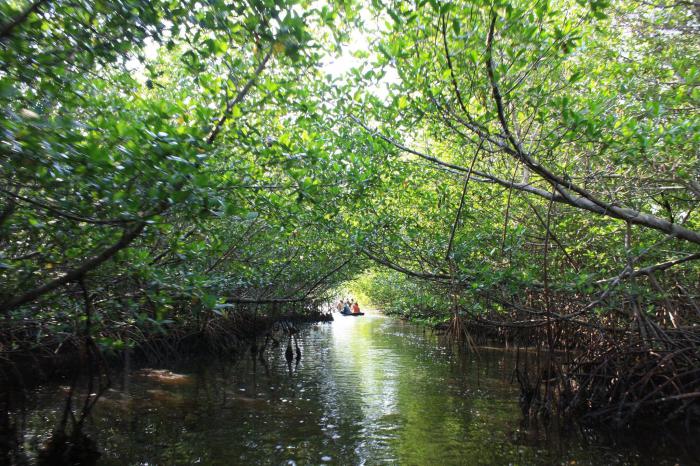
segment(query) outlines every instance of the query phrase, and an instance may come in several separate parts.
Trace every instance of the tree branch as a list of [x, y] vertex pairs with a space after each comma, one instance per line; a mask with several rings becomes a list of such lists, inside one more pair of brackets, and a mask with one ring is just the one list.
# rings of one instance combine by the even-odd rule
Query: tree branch
[[429, 280], [444, 281], [450, 281], [453, 277], [442, 274], [432, 274], [412, 271], [389, 261], [387, 259], [383, 259], [375, 255], [365, 248], [360, 251], [372, 260], [378, 263], [401, 273], [417, 278]]
[[74, 221], [98, 225], [114, 225], [138, 222], [139, 221], [143, 221], [143, 218], [123, 219], [119, 218], [115, 219], [108, 219], [102, 220], [89, 217], [85, 217], [67, 212], [64, 211], [58, 208], [30, 198], [13, 193], [0, 187], [0, 191], [6, 195], [34, 206], [58, 216]]
[[265, 299], [245, 298], [227, 298], [226, 301], [227, 304], [265, 304], [288, 303], [292, 303], [305, 301], [308, 298], [304, 297], [299, 298], [269, 298]]
[[319, 286], [327, 279], [339, 271], [349, 263], [350, 263], [353, 258], [352, 256], [344, 261], [338, 266], [333, 269], [323, 276], [312, 285], [304, 295], [304, 298], [306, 298]]
[[40, 8], [42, 4], [46, 3], [49, 0], [36, 0], [28, 6], [23, 12], [14, 19], [5, 25], [4, 24], [0, 30], [0, 41], [10, 36], [14, 28], [18, 26], [25, 21], [32, 13], [36, 11]]
[[206, 140], [206, 144], [212, 144], [224, 125], [232, 111], [234, 106], [241, 102], [253, 85], [271, 57], [273, 52], [272, 46], [263, 59], [258, 65], [254, 71], [252, 76], [243, 87], [239, 91], [235, 97], [227, 103], [225, 111], [209, 135]]
[[[516, 183], [508, 181], [482, 171], [472, 170], [472, 173], [484, 179], [474, 181], [485, 182], [492, 182], [502, 186], [533, 194], [543, 198], [609, 217], [623, 220], [663, 232], [670, 236], [682, 239], [693, 243], [700, 244], [700, 233], [652, 215], [643, 213], [629, 208], [613, 206], [609, 204], [600, 205], [600, 203], [593, 202], [588, 196], [574, 196], [567, 192], [564, 184], [553, 181], [549, 178], [548, 171], [542, 172], [542, 168], [538, 163], [522, 159], [523, 163], [555, 187], [560, 194], [554, 194], [526, 183]], [[378, 137], [402, 151], [415, 155], [431, 162], [462, 173], [469, 173], [469, 169], [461, 166], [443, 161], [437, 158], [408, 147], [378, 132], [371, 129], [357, 118], [351, 115], [351, 119], [373, 136]], [[567, 182], [569, 187], [573, 186], [571, 182]], [[578, 190], [588, 193], [578, 187]]]
[[127, 247], [133, 240], [139, 236], [147, 224], [145, 222], [141, 222], [136, 225], [126, 230], [117, 242], [97, 255], [85, 261], [79, 266], [73, 269], [61, 276], [52, 280], [21, 295], [15, 297], [0, 305], [0, 312], [5, 313], [17, 307], [32, 301], [41, 296], [63, 285], [78, 279], [88, 272], [110, 259], [119, 251]]
[[445, 57], [446, 55], [447, 64], [450, 72], [451, 82], [458, 102], [467, 119], [472, 126], [477, 127], [483, 131], [486, 132], [485, 128], [477, 123], [472, 117], [463, 100], [461, 92], [457, 82], [448, 45], [446, 19], [444, 15], [442, 17], [442, 35]]
[[624, 272], [616, 277], [595, 282], [597, 284], [603, 284], [609, 282], [628, 278], [632, 278], [643, 275], [650, 275], [658, 271], [664, 271], [677, 265], [691, 261], [700, 259], [700, 253], [694, 253], [680, 258], [656, 264], [635, 270], [631, 272], [629, 268], [625, 268]]
[[458, 224], [460, 219], [469, 182], [471, 178], [472, 173], [475, 163], [483, 145], [484, 140], [482, 139], [475, 153], [468, 171], [465, 181], [457, 213], [452, 227], [447, 249], [446, 256], [446, 260], [449, 261], [454, 238]]
[[[570, 180], [562, 178], [537, 162], [522, 147], [510, 130], [505, 115], [503, 100], [495, 74], [495, 66], [492, 52], [496, 18], [493, 13], [487, 39], [486, 68], [492, 90], [492, 95], [496, 104], [498, 118], [505, 135], [512, 146], [512, 151], [507, 152], [520, 160], [554, 187], [566, 201], [570, 205], [643, 226], [661, 231], [671, 236], [680, 238], [700, 245], [700, 233], [678, 225], [656, 216], [640, 212], [629, 208], [621, 207], [602, 201], [588, 191], [576, 185]], [[580, 197], [570, 194], [567, 189], [577, 193]]]

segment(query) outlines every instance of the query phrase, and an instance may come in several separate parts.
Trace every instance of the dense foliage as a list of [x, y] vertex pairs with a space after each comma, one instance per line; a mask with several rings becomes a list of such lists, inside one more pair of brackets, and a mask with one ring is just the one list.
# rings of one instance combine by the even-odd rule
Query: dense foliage
[[[700, 173], [700, 30], [698, 8], [676, 0], [546, 0], [313, 2], [306, 0], [267, 1], [13, 0], [0, 4], [0, 310], [4, 319], [0, 353], [59, 347], [68, 335], [96, 336], [105, 347], [129, 344], [142, 334], [185, 325], [200, 326], [244, 309], [286, 310], [294, 304], [326, 299], [338, 283], [355, 278], [350, 289], [390, 311], [437, 321], [451, 319], [461, 335], [464, 321], [495, 326], [531, 326], [551, 346], [575, 347], [578, 325], [592, 341], [603, 341], [588, 330], [628, 329], [642, 336], [646, 350], [662, 351], [654, 337], [669, 329], [695, 342], [699, 317]], [[344, 74], [328, 71], [332, 60], [357, 65]], [[553, 319], [575, 327], [553, 327]]]
[[236, 304], [262, 301], [297, 302], [324, 290], [335, 278], [332, 273], [350, 257], [331, 221], [342, 203], [358, 194], [345, 176], [365, 172], [365, 159], [341, 157], [327, 139], [333, 123], [322, 118], [334, 105], [327, 97], [334, 83], [326, 83], [317, 66], [322, 58], [333, 53], [356, 16], [352, 6], [337, 9], [303, 2], [147, 2], [121, 0], [93, 2], [7, 2], [2, 5], [0, 63], [2, 212], [0, 216], [0, 307], [7, 321], [30, 326], [35, 344], [57, 333], [70, 334], [86, 307], [96, 307], [90, 331], [97, 334], [130, 324], [149, 327], [217, 316]]
[[[619, 308], [631, 293], [645, 295], [644, 309], [652, 313], [675, 312], [677, 306], [691, 311], [689, 318], [697, 318], [698, 238], [699, 165], [698, 70], [698, 19], [695, 13], [673, 2], [654, 5], [622, 3], [540, 2], [470, 3], [466, 6], [421, 2], [417, 5], [399, 4], [390, 10], [385, 32], [381, 35], [374, 69], [394, 67], [400, 78], [390, 85], [392, 102], [384, 102], [369, 94], [351, 109], [358, 136], [380, 146], [403, 182], [390, 181], [368, 208], [372, 219], [363, 243], [367, 256], [402, 273], [436, 282], [436, 300], [444, 293], [439, 284], [475, 298], [493, 292], [517, 301], [524, 297], [521, 290], [566, 294], [562, 304], [570, 305], [573, 297], [585, 305], [601, 292], [608, 298], [597, 303]], [[624, 280], [642, 276], [642, 281]]]

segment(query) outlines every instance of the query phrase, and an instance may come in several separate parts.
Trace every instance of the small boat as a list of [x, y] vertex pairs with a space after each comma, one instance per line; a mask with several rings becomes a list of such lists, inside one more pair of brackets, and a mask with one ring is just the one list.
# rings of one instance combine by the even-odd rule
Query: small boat
[[350, 313], [340, 312], [341, 315], [348, 316], [361, 316], [366, 315], [362, 312], [354, 313]]

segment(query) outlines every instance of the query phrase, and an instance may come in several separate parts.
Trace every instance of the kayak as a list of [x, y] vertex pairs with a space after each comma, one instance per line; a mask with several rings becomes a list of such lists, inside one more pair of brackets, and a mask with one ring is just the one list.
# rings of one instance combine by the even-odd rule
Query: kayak
[[348, 316], [361, 316], [366, 315], [362, 312], [356, 313], [348, 313], [340, 312], [341, 315]]

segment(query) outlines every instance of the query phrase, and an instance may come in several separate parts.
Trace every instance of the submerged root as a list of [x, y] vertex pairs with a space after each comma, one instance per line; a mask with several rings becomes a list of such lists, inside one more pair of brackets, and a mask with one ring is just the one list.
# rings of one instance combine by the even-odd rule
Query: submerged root
[[656, 328], [654, 337], [640, 338], [639, 334], [629, 333], [624, 339], [607, 340], [576, 357], [565, 374], [575, 390], [566, 404], [571, 411], [580, 413], [583, 418], [600, 422], [611, 422], [617, 426], [624, 426], [643, 418], [660, 420], [664, 422], [681, 421], [688, 427], [700, 418], [700, 331], [666, 331]]
[[452, 317], [449, 323], [445, 329], [444, 334], [448, 342], [459, 344], [464, 344], [469, 351], [477, 352], [477, 346], [469, 330], [466, 319], [456, 313]]
[[[112, 365], [125, 364], [125, 360], [136, 360], [145, 365], [155, 365], [195, 354], [230, 355], [249, 348], [261, 359], [269, 346], [275, 347], [284, 342], [283, 337], [297, 332], [294, 324], [306, 322], [327, 322], [333, 320], [332, 315], [326, 312], [321, 302], [309, 301], [299, 308], [279, 309], [260, 309], [244, 305], [232, 309], [224, 315], [215, 315], [169, 324], [166, 329], [134, 325], [115, 325], [93, 330], [93, 338], [126, 343], [127, 349], [111, 350], [100, 356]], [[84, 352], [82, 339], [79, 332], [67, 336], [56, 333], [34, 321], [24, 322], [0, 322], [0, 388], [34, 385], [58, 376], [72, 373], [81, 367], [80, 355]], [[265, 334], [265, 343], [261, 346], [257, 346], [256, 338]]]
[[620, 427], [625, 427], [646, 422], [681, 423], [689, 429], [700, 420], [700, 332], [696, 330], [662, 330], [656, 327], [652, 336], [648, 326], [644, 335], [635, 328], [615, 335], [589, 339], [585, 343], [562, 354], [540, 355], [534, 363], [520, 364], [516, 371], [516, 377], [521, 389], [521, 407], [526, 418], [560, 416], [579, 419], [585, 422]]
[[466, 324], [457, 315], [446, 330], [448, 334], [464, 337], [468, 335], [482, 344], [492, 340], [514, 345], [518, 350], [518, 361], [514, 375], [521, 390], [520, 402], [524, 417], [529, 420], [576, 419], [585, 423], [618, 427], [630, 427], [650, 422], [683, 426], [688, 430], [700, 427], [700, 329], [697, 325], [697, 317], [692, 309], [674, 310], [674, 321], [663, 328], [657, 316], [643, 312], [630, 300], [623, 309], [603, 315], [581, 313], [569, 298], [553, 301], [552, 308], [559, 312], [547, 312], [542, 300], [535, 293], [516, 303], [497, 296], [493, 298], [500, 310], [477, 315]]
[[42, 465], [96, 465], [101, 455], [95, 442], [89, 437], [80, 431], [77, 431], [69, 435], [62, 431], [56, 431], [45, 445], [38, 458], [37, 464]]

